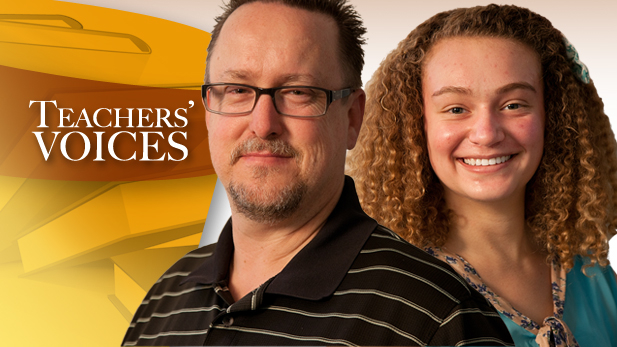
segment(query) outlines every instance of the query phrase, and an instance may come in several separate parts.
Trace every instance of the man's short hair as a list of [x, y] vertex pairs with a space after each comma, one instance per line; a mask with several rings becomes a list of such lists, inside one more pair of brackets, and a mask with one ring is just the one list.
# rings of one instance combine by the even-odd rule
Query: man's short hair
[[303, 9], [310, 11], [324, 14], [334, 19], [338, 28], [339, 34], [338, 42], [339, 46], [339, 55], [341, 64], [344, 70], [345, 87], [359, 88], [362, 86], [361, 75], [364, 63], [364, 52], [361, 46], [365, 43], [363, 35], [367, 32], [358, 14], [351, 5], [347, 4], [347, 0], [231, 0], [223, 6], [224, 13], [215, 18], [216, 23], [212, 32], [211, 39], [208, 49], [208, 55], [206, 61], [206, 70], [205, 81], [209, 84], [209, 64], [215, 48], [218, 37], [226, 20], [236, 9], [245, 4], [254, 2], [271, 3], [278, 3], [292, 7]]

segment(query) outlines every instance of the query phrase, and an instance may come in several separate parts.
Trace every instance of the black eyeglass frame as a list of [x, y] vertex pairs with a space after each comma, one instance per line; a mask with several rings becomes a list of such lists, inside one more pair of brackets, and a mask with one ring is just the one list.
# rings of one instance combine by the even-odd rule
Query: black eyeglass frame
[[[352, 94], [357, 89], [348, 88], [337, 90], [333, 90], [312, 86], [298, 86], [294, 85], [269, 88], [262, 88], [244, 84], [232, 83], [212, 83], [210, 84], [205, 84], [201, 86], [201, 93], [206, 109], [210, 112], [223, 115], [245, 115], [252, 112], [261, 95], [265, 94], [270, 96], [276, 110], [279, 114], [291, 117], [307, 118], [320, 117], [326, 114], [331, 103], [337, 100], [342, 99]], [[294, 88], [308, 88], [320, 90], [325, 92], [327, 96], [327, 99], [324, 112], [320, 115], [308, 116], [288, 115], [279, 111], [275, 99], [275, 92], [284, 89], [291, 89]], [[250, 111], [239, 113], [229, 113], [211, 110], [206, 99], [207, 95], [207, 88], [214, 86], [220, 86], [225, 85], [243, 87], [249, 88], [255, 91], [255, 101]]]

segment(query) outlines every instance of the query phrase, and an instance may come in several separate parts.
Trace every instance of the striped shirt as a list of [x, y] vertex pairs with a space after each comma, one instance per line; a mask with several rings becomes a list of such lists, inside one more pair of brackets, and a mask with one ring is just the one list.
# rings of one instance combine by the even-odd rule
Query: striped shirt
[[346, 178], [345, 187], [338, 203], [324, 226], [311, 242], [296, 255], [281, 272], [235, 303], [227, 287], [227, 281], [233, 246], [231, 221], [225, 226], [217, 243], [194, 250], [182, 258], [161, 277], [148, 293], [135, 315], [124, 339], [123, 345], [387, 345], [495, 346], [513, 345], [507, 329], [496, 311], [449, 266], [411, 245], [386, 228], [379, 225], [362, 211], [351, 178]]

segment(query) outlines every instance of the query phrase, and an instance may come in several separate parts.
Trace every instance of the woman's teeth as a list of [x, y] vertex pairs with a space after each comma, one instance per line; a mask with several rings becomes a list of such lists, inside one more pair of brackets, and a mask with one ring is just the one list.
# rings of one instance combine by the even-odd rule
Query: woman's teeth
[[464, 163], [465, 163], [472, 166], [489, 166], [498, 164], [503, 163], [509, 160], [512, 156], [513, 155], [506, 155], [508, 156], [504, 156], [488, 159], [463, 159]]

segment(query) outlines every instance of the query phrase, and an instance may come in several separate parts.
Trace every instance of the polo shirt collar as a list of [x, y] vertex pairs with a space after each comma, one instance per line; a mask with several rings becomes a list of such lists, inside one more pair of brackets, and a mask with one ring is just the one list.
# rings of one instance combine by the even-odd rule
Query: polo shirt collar
[[[266, 293], [284, 295], [311, 300], [318, 300], [332, 295], [344, 278], [356, 257], [378, 223], [363, 212], [359, 202], [352, 178], [346, 176], [343, 190], [338, 202], [322, 228], [312, 240], [301, 250], [291, 260], [281, 272], [275, 276], [266, 289]], [[227, 280], [229, 273], [229, 267], [233, 250], [231, 218], [225, 226], [222, 231], [215, 249], [213, 256], [208, 258], [182, 282], [197, 282], [206, 284], [219, 283]]]

